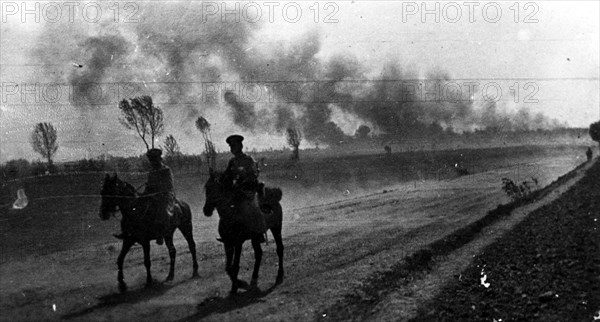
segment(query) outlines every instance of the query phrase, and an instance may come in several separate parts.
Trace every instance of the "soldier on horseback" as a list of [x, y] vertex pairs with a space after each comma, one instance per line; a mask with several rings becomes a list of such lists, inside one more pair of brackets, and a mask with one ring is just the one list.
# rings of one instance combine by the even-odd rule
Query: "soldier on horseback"
[[264, 234], [266, 231], [266, 226], [264, 217], [259, 207], [256, 194], [259, 187], [258, 176], [259, 173], [254, 159], [250, 156], [242, 152], [243, 146], [242, 142], [244, 138], [239, 135], [231, 135], [225, 140], [230, 146], [230, 150], [234, 157], [230, 160], [224, 175], [225, 183], [234, 193], [233, 207], [238, 207], [237, 214], [245, 213], [243, 220], [251, 232], [261, 234], [261, 242], [264, 242]]
[[[148, 151], [146, 155], [151, 165], [152, 169], [148, 174], [147, 181], [145, 184], [145, 189], [141, 196], [145, 201], [145, 216], [150, 216], [153, 222], [152, 230], [156, 231], [158, 236], [157, 241], [158, 246], [163, 244], [163, 235], [168, 234], [168, 223], [175, 210], [176, 203], [173, 176], [170, 168], [162, 162], [162, 150], [154, 148]], [[122, 233], [114, 236], [123, 240], [127, 233], [126, 224], [122, 223]]]

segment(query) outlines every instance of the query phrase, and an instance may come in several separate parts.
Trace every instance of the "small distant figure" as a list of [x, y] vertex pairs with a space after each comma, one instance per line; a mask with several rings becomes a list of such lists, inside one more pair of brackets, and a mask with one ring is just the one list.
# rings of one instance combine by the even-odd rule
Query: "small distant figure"
[[390, 156], [392, 151], [391, 147], [387, 145], [384, 148], [385, 151], [388, 156]]
[[469, 175], [470, 173], [466, 168], [461, 165], [460, 166], [457, 162], [454, 167], [456, 171], [459, 176]]
[[589, 146], [586, 152], [587, 160], [590, 161], [592, 160], [593, 154], [592, 150]]
[[13, 204], [13, 209], [24, 209], [28, 204], [28, 200], [27, 196], [26, 196], [23, 188], [19, 188], [17, 192], [17, 199]]

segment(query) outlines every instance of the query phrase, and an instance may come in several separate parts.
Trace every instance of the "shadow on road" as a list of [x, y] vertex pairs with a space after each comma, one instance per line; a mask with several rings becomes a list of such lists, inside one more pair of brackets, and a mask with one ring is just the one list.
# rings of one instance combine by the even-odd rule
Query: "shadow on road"
[[101, 296], [98, 299], [99, 303], [92, 307], [87, 308], [83, 310], [63, 315], [62, 319], [69, 319], [83, 316], [100, 309], [112, 307], [121, 304], [131, 304], [149, 300], [162, 295], [174, 287], [188, 281], [183, 281], [179, 283], [171, 283], [167, 284], [160, 282], [155, 282], [151, 286], [129, 291], [125, 293], [113, 293]]
[[262, 299], [269, 294], [275, 289], [277, 285], [274, 285], [265, 291], [263, 291], [258, 287], [247, 290], [249, 291], [239, 293], [235, 295], [230, 295], [226, 297], [209, 297], [204, 299], [201, 303], [197, 305], [197, 312], [194, 314], [176, 321], [180, 322], [189, 321], [195, 321], [206, 317], [215, 313], [224, 313], [245, 307], [257, 303], [266, 302]]

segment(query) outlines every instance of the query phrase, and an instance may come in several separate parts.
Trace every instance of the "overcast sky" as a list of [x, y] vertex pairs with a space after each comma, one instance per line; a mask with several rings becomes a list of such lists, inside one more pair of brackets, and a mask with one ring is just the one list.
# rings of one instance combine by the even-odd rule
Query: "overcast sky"
[[[362, 81], [380, 79], [383, 66], [390, 63], [400, 66], [407, 78], [421, 79], [433, 74], [446, 76], [464, 89], [474, 81], [482, 88], [492, 83], [503, 92], [497, 106], [510, 112], [524, 108], [575, 127], [585, 127], [600, 118], [599, 89], [599, 1], [483, 2], [426, 2], [391, 1], [301, 2], [254, 3], [226, 2], [226, 8], [219, 7], [224, 2], [207, 2], [203, 5], [198, 1], [110, 3], [83, 2], [75, 8], [60, 2], [27, 2], [27, 9], [18, 2], [3, 1], [0, 29], [0, 80], [2, 87], [0, 106], [0, 161], [17, 158], [38, 159], [28, 143], [35, 122], [51, 122], [57, 127], [60, 147], [55, 158], [61, 161], [107, 153], [118, 155], [140, 154], [145, 150], [141, 141], [118, 122], [118, 101], [131, 93], [124, 84], [131, 82], [139, 84], [134, 93], [151, 95], [165, 113], [165, 134], [174, 134], [185, 153], [200, 153], [203, 145], [191, 119], [203, 115], [213, 124], [213, 136], [220, 151], [225, 149], [224, 137], [234, 132], [247, 135], [246, 146], [251, 149], [280, 148], [286, 143], [278, 131], [243, 128], [232, 115], [226, 103], [206, 104], [202, 101], [201, 82], [268, 81], [304, 80], [321, 75], [318, 71], [304, 74], [311, 66], [297, 66], [300, 76], [292, 76], [293, 60], [310, 61], [315, 69], [342, 56], [348, 65], [356, 65]], [[359, 124], [378, 126], [333, 103], [330, 118], [345, 134], [352, 134]], [[77, 96], [76, 81], [98, 82], [103, 97], [96, 106], [88, 100], [74, 104], [67, 94]], [[255, 72], [235, 63], [269, 61], [290, 71]], [[287, 79], [255, 79], [252, 75], [266, 75]], [[179, 91], [186, 100], [174, 98], [173, 91]], [[257, 106], [258, 110], [271, 111], [273, 107]], [[222, 9], [228, 9], [233, 13], [221, 16]], [[22, 16], [24, 8], [34, 12]], [[227, 41], [240, 44], [220, 44], [223, 39]], [[34, 3], [40, 3], [39, 11], [35, 11]]]

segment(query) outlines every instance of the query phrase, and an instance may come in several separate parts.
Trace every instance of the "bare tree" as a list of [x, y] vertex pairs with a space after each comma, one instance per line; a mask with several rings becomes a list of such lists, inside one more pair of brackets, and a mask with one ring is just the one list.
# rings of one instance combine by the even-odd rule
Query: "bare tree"
[[593, 123], [590, 126], [589, 130], [589, 134], [592, 139], [593, 140], [599, 143], [600, 143], [600, 121]]
[[[149, 96], [131, 98], [129, 101], [125, 99], [120, 102], [119, 107], [124, 117], [119, 121], [128, 129], [134, 129], [143, 141], [147, 149], [154, 148], [155, 137], [163, 133], [163, 111], [158, 107], [153, 105], [152, 98]], [[150, 136], [151, 145], [149, 145], [146, 136]]]
[[202, 116], [197, 118], [196, 122], [196, 126], [198, 130], [202, 133], [204, 139], [207, 162], [210, 171], [217, 169], [216, 168], [216, 158], [217, 154], [213, 143], [211, 134], [210, 129], [210, 123]]
[[48, 170], [51, 171], [53, 167], [53, 163], [52, 158], [58, 149], [57, 136], [56, 130], [52, 124], [44, 122], [36, 124], [31, 136], [31, 143], [34, 151], [40, 154], [47, 159], [48, 163]]
[[294, 128], [288, 128], [287, 131], [287, 142], [293, 149], [293, 151], [291, 159], [294, 160], [299, 160], [299, 146], [302, 140], [301, 132], [298, 130]]
[[174, 135], [168, 135], [165, 139], [163, 147], [165, 154], [166, 157], [170, 157], [177, 156], [181, 154], [179, 145], [173, 136]]

